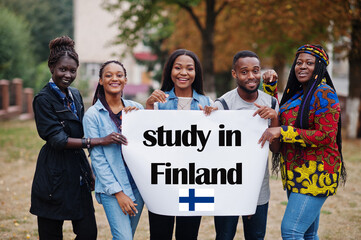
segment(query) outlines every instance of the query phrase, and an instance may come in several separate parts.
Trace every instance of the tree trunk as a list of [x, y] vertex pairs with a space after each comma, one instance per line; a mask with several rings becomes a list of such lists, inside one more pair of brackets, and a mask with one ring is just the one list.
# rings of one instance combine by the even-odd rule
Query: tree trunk
[[360, 117], [361, 111], [360, 107], [361, 95], [361, 1], [359, 0], [355, 3], [355, 9], [353, 9], [356, 13], [353, 17], [351, 24], [352, 28], [351, 37], [351, 48], [349, 54], [349, 96], [347, 101], [348, 103], [347, 112], [348, 126], [347, 137], [352, 138], [361, 137], [361, 126]]
[[212, 97], [216, 96], [215, 95], [215, 86], [214, 65], [213, 67], [214, 61], [213, 62], [214, 54], [214, 35], [216, 15], [215, 10], [215, 0], [206, 0], [206, 23], [205, 27], [202, 32], [202, 59], [204, 78], [204, 89], [206, 93]]
[[214, 94], [215, 92], [215, 80], [213, 64], [214, 50], [213, 52], [214, 46], [213, 41], [211, 38], [203, 37], [202, 42], [203, 42], [202, 49], [202, 63], [203, 67], [204, 85], [204, 89], [207, 94]]

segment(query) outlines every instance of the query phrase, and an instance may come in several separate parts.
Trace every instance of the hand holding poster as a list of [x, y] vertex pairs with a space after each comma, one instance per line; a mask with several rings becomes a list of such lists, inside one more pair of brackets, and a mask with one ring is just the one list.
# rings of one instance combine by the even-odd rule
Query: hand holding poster
[[179, 216], [210, 215], [250, 215], [254, 214], [266, 167], [269, 148], [267, 143], [263, 148], [257, 143], [267, 126], [268, 122], [258, 116], [253, 117], [254, 110], [234, 111], [216, 111], [206, 117], [202, 111], [178, 111], [166, 110], [160, 111], [144, 110], [142, 111], [133, 111], [123, 116], [122, 130], [128, 141], [128, 145], [123, 147], [123, 154], [126, 162], [149, 210], [157, 214]]

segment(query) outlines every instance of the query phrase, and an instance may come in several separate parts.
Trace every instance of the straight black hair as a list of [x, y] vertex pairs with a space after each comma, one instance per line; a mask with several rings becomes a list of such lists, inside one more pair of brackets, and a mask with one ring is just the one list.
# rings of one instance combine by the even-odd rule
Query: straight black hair
[[194, 60], [195, 66], [195, 79], [193, 83], [192, 84], [192, 89], [193, 89], [198, 93], [204, 95], [203, 84], [203, 78], [202, 67], [199, 59], [196, 54], [191, 51], [184, 49], [178, 49], [173, 52], [169, 57], [163, 69], [161, 88], [162, 91], [170, 91], [174, 86], [174, 84], [171, 78], [171, 74], [174, 62], [175, 62], [176, 58], [182, 55], [185, 55], [190, 57]]

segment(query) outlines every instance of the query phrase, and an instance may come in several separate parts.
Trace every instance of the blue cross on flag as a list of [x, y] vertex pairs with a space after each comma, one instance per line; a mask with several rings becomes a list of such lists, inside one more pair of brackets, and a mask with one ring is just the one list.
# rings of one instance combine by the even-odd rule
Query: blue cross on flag
[[214, 189], [179, 189], [179, 211], [214, 211]]

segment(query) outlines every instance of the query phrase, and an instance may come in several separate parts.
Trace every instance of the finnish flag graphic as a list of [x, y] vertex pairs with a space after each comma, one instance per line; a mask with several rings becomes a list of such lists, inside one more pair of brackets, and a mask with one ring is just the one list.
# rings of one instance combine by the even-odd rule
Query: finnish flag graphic
[[214, 196], [214, 189], [179, 189], [179, 211], [214, 211], [214, 203], [215, 205]]

